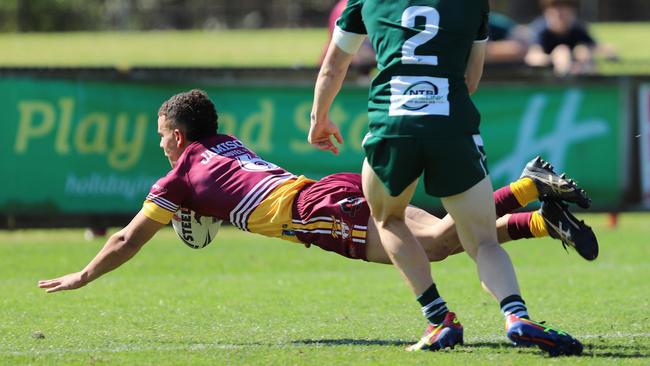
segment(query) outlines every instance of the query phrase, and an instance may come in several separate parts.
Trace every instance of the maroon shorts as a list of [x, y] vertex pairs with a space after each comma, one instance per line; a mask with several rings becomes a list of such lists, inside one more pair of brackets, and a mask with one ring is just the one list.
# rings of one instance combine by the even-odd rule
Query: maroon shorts
[[314, 244], [327, 251], [332, 251], [349, 258], [366, 260], [366, 243], [367, 227], [370, 214], [368, 205], [363, 195], [360, 175], [351, 173], [341, 173], [324, 177], [323, 179], [306, 187], [299, 192], [294, 202], [293, 211], [293, 231], [298, 239], [308, 246]]

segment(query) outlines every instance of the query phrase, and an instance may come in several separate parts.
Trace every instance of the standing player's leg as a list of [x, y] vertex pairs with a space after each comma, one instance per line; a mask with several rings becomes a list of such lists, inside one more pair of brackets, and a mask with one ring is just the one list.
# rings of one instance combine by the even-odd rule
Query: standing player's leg
[[381, 242], [388, 256], [396, 266], [411, 289], [416, 296], [421, 294], [433, 284], [430, 267], [426, 254], [415, 238], [405, 222], [405, 211], [415, 191], [417, 180], [412, 183], [396, 197], [391, 196], [368, 163], [364, 161], [362, 172], [363, 191], [370, 208], [371, 214]]
[[579, 354], [583, 351], [580, 342], [566, 333], [534, 322], [529, 319], [527, 308], [520, 294], [519, 288], [512, 263], [506, 252], [497, 244], [496, 233], [493, 223], [496, 215], [489, 176], [486, 175], [479, 183], [462, 193], [442, 198], [443, 205], [454, 219], [459, 237], [464, 249], [476, 262], [483, 287], [499, 301], [502, 313], [506, 319], [507, 335], [516, 346], [537, 346], [553, 355], [564, 354]]
[[[425, 186], [427, 193], [441, 197], [442, 204], [454, 220], [459, 238], [464, 249], [476, 263], [480, 279], [485, 289], [495, 297], [500, 304], [503, 316], [514, 315], [523, 319], [528, 318], [527, 308], [521, 296], [517, 280], [512, 263], [508, 255], [498, 243], [495, 224], [496, 218], [496, 211], [491, 184], [486, 166], [482, 140], [479, 134], [440, 141], [429, 148], [430, 162], [425, 169]], [[456, 159], [439, 159], [440, 156], [454, 156]]]
[[[476, 262], [481, 280], [489, 290], [500, 302], [506, 300], [510, 297], [514, 298], [521, 303], [520, 292], [513, 266], [508, 255], [498, 244], [495, 225], [496, 213], [492, 193], [492, 185], [487, 175], [484, 179], [463, 193], [441, 198], [444, 207], [454, 219], [459, 238], [464, 249]], [[519, 313], [527, 317], [526, 309], [523, 305]]]
[[483, 287], [499, 301], [502, 312], [506, 319], [507, 335], [516, 346], [537, 346], [553, 355], [566, 354], [580, 354], [583, 348], [579, 341], [562, 331], [548, 327], [530, 320], [525, 303], [522, 299], [512, 263], [508, 255], [496, 241], [496, 231], [493, 224], [496, 215], [491, 195], [491, 185], [489, 177], [485, 177], [482, 181], [463, 193], [443, 198], [442, 202], [446, 209], [455, 220], [458, 234], [464, 249], [476, 262]]
[[432, 279], [430, 266], [428, 258], [423, 248], [413, 235], [405, 220], [405, 211], [414, 193], [417, 181], [413, 182], [396, 197], [392, 196], [387, 192], [386, 188], [367, 161], [365, 159], [362, 171], [362, 182], [364, 194], [369, 205], [373, 222], [384, 250], [392, 262], [397, 268], [416, 296], [429, 323], [426, 333], [419, 342], [406, 349], [410, 351], [421, 350], [435, 350], [456, 345], [463, 342], [463, 329], [453, 313], [447, 310], [446, 303], [439, 293]]

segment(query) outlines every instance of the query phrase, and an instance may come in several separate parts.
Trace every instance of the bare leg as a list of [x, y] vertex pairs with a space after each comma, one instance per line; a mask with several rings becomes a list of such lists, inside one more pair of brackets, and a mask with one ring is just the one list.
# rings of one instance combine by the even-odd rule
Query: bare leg
[[[426, 253], [430, 262], [441, 261], [451, 255], [461, 253], [464, 251], [457, 234], [455, 225], [450, 215], [446, 215], [442, 220], [415, 206], [409, 206], [406, 210], [406, 223], [409, 228]], [[367, 249], [366, 253], [368, 261], [377, 263], [392, 264], [383, 247], [374, 221], [370, 218], [368, 224], [367, 238], [366, 241]], [[496, 221], [497, 234], [499, 243], [505, 243], [511, 240], [507, 228], [507, 224], [510, 214], [507, 214]]]
[[363, 190], [371, 211], [375, 226], [384, 249], [391, 261], [397, 268], [415, 295], [419, 296], [433, 284], [429, 262], [426, 253], [413, 235], [405, 221], [405, 211], [415, 191], [417, 179], [397, 197], [391, 197], [368, 163], [364, 160], [362, 175]]
[[454, 219], [459, 237], [464, 249], [476, 261], [480, 279], [494, 296], [500, 301], [508, 296], [520, 293], [514, 269], [508, 255], [498, 243], [495, 226], [496, 212], [492, 192], [492, 185], [488, 176], [471, 188], [464, 192], [456, 195], [442, 198], [443, 205]]

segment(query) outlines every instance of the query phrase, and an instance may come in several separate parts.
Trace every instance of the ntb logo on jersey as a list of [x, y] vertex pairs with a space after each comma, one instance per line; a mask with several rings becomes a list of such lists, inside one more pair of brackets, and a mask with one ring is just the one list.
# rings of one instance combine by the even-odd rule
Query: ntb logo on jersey
[[442, 78], [419, 76], [397, 76], [392, 78], [390, 82], [391, 92], [389, 116], [410, 115], [449, 115], [449, 104], [448, 100], [449, 86], [448, 79]]

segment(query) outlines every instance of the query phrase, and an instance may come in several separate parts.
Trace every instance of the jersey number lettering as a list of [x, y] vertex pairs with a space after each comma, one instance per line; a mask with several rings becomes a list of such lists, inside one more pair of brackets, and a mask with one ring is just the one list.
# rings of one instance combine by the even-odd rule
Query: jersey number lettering
[[401, 62], [404, 64], [438, 65], [438, 57], [434, 55], [417, 55], [415, 52], [417, 48], [434, 38], [437, 34], [439, 30], [440, 14], [435, 8], [424, 6], [412, 6], [405, 9], [402, 15], [401, 22], [402, 26], [408, 28], [414, 28], [416, 17], [425, 17], [425, 28], [410, 38], [405, 41], [402, 47], [402, 53]]
[[273, 170], [278, 168], [278, 166], [262, 159], [258, 157], [252, 157], [246, 153], [245, 155], [237, 156], [237, 158], [242, 169], [249, 171], [264, 171]]

